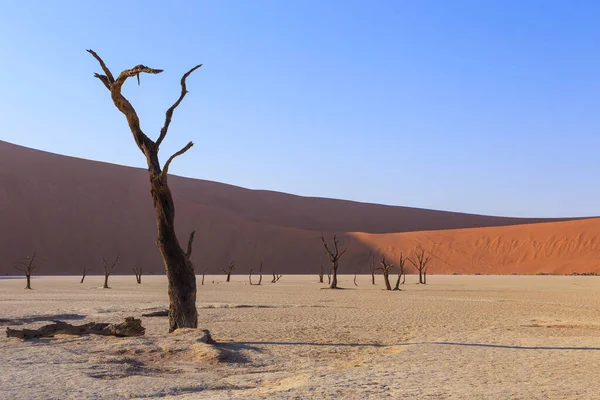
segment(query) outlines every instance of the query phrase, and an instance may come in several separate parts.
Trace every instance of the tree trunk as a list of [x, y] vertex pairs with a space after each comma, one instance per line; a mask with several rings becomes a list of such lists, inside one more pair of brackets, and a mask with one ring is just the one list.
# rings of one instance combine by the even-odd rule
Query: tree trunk
[[358, 286], [357, 281], [356, 283], [357, 278], [357, 274], [355, 271], [354, 280], [354, 285], [357, 286]]
[[372, 285], [375, 285], [375, 272], [376, 271], [372, 270], [372, 275], [371, 273], [372, 277]]
[[389, 279], [389, 273], [385, 268], [381, 271], [383, 272], [384, 280], [386, 288], [386, 290], [392, 290], [391, 285]]
[[81, 283], [83, 283], [86, 275], [84, 274], [81, 279], [80, 282]]
[[227, 273], [226, 282], [230, 282], [230, 277], [231, 273]]
[[31, 280], [31, 276], [32, 275], [28, 274], [26, 276], [26, 285], [25, 289], [31, 289], [31, 283], [30, 278]]
[[422, 284], [423, 282], [422, 274], [422, 270], [420, 268], [419, 271], [419, 284]]
[[423, 282], [421, 283], [426, 284], [426, 271], [424, 271], [423, 276]]
[[204, 285], [205, 277], [205, 272], [204, 274], [203, 272], [202, 277], [201, 285]]
[[402, 275], [401, 273], [399, 274], [398, 275], [397, 280], [395, 286], [393, 290], [397, 291], [398, 290], [402, 290], [399, 287], [401, 283], [401, 279]]
[[109, 275], [105, 275], [104, 285], [103, 288], [109, 288], [108, 283], [108, 281]]
[[331, 280], [330, 289], [338, 289], [337, 282], [337, 270], [338, 266], [337, 263], [338, 262], [334, 263], [332, 267]]

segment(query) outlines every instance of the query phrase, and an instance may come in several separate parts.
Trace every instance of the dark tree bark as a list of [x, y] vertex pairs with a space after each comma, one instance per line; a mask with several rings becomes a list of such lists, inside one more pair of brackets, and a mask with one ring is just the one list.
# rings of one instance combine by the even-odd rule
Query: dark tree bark
[[133, 269], [136, 279], [137, 284], [141, 284], [141, 279], [143, 272], [143, 268], [135, 266]]
[[395, 266], [392, 264], [387, 264], [385, 256], [382, 255], [382, 258], [379, 269], [381, 270], [383, 275], [386, 288], [386, 290], [392, 290], [391, 285], [389, 279], [389, 270]]
[[395, 286], [393, 290], [397, 291], [401, 290], [399, 286], [405, 283], [405, 271], [404, 266], [407, 260], [408, 259], [404, 258], [402, 253], [401, 251], [399, 262], [399, 266], [398, 264], [399, 271]]
[[34, 263], [36, 255], [36, 251], [30, 256], [26, 256], [25, 261], [23, 262], [15, 262], [15, 268], [20, 271], [24, 273], [26, 278], [26, 285], [25, 289], [31, 290], [31, 276], [36, 267]]
[[83, 283], [87, 273], [87, 269], [88, 268], [84, 267], [82, 277], [80, 281], [81, 285]]
[[323, 278], [324, 280], [324, 274], [323, 265], [321, 265], [321, 267], [319, 275], [319, 283], [323, 283], [324, 282]]
[[232, 271], [236, 268], [235, 263], [236, 262], [232, 261], [227, 268], [228, 269], [223, 268], [222, 270], [226, 275], [226, 282], [230, 282], [230, 278]]
[[344, 253], [345, 253], [347, 249], [343, 249], [340, 253], [338, 246], [339, 242], [335, 234], [333, 237], [334, 251], [330, 250], [326, 241], [322, 234], [321, 240], [331, 263], [331, 274], [332, 278], [330, 282], [330, 289], [338, 289], [337, 282], [337, 272], [339, 264], [339, 260]]
[[87, 51], [98, 61], [105, 74], [94, 74], [111, 93], [112, 100], [117, 109], [125, 115], [136, 144], [146, 158], [152, 197], [156, 216], [158, 236], [156, 243], [165, 266], [168, 281], [169, 309], [169, 333], [179, 328], [197, 328], [196, 289], [196, 278], [193, 265], [190, 261], [194, 232], [189, 236], [187, 252], [182, 249], [177, 238], [175, 228], [175, 206], [167, 180], [169, 167], [174, 158], [183, 154], [193, 146], [192, 141], [167, 159], [162, 169], [158, 157], [160, 146], [167, 134], [174, 110], [178, 107], [187, 93], [186, 80], [189, 75], [202, 65], [196, 65], [181, 77], [181, 92], [179, 97], [167, 111], [164, 124], [156, 141], [151, 140], [142, 130], [138, 116], [134, 108], [121, 92], [121, 88], [127, 79], [135, 76], [139, 80], [140, 73], [157, 74], [163, 71], [158, 69], [153, 69], [143, 65], [138, 65], [120, 73], [116, 79], [100, 57], [92, 50]]
[[114, 262], [109, 266], [106, 259], [102, 256], [101, 259], [103, 266], [104, 275], [105, 277], [104, 284], [103, 288], [109, 288], [108, 283], [108, 281], [109, 277], [118, 261], [119, 257], [120, 256], [117, 256]]
[[407, 258], [417, 269], [419, 273], [419, 284], [426, 284], [426, 275], [428, 267], [428, 263], [432, 260], [433, 257], [425, 255], [425, 250], [419, 246], [415, 252], [416, 261], [411, 258]]
[[23, 339], [30, 339], [44, 337], [53, 337], [57, 334], [78, 335], [94, 334], [108, 336], [126, 337], [141, 336], [145, 335], [145, 329], [141, 324], [141, 320], [131, 317], [127, 317], [124, 322], [119, 324], [97, 323], [93, 322], [81, 325], [73, 325], [60, 321], [54, 321], [53, 324], [43, 326], [38, 329], [22, 329], [22, 330], [7, 328], [6, 333], [8, 337], [13, 337]]

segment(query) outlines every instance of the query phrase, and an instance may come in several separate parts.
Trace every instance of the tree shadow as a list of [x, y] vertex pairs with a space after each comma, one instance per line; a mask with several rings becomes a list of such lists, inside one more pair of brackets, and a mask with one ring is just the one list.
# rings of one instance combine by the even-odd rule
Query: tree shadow
[[0, 318], [0, 326], [7, 325], [21, 325], [38, 322], [44, 321], [67, 320], [82, 320], [86, 318], [86, 315], [74, 314], [51, 314], [49, 315], [29, 316], [25, 316], [21, 318], [8, 319], [6, 318]]
[[547, 346], [530, 346], [508, 345], [497, 344], [475, 343], [446, 342], [445, 342], [421, 342], [417, 343], [404, 343], [399, 345], [410, 345], [427, 344], [438, 345], [455, 346], [474, 347], [495, 348], [506, 349], [529, 350], [547, 350], [570, 351], [600, 351], [600, 347], [591, 347]]
[[263, 341], [261, 342], [239, 342], [239, 344], [244, 346], [263, 345], [276, 345], [299, 346], [320, 346], [325, 347], [329, 346], [334, 347], [386, 347], [387, 345], [380, 344], [376, 343], [330, 343], [308, 342], [289, 342], [267, 341]]

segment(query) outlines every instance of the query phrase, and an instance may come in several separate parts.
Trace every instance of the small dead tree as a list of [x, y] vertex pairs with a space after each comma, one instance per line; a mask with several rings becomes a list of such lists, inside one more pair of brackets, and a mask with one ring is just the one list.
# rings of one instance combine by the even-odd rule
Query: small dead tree
[[377, 262], [378, 254], [376, 253], [371, 252], [369, 255], [368, 262], [369, 269], [371, 274], [372, 281], [372, 285], [375, 285], [375, 274], [377, 269]]
[[82, 284], [83, 283], [85, 278], [87, 274], [87, 267], [84, 267], [83, 270], [82, 279], [81, 277], [80, 284]]
[[354, 279], [353, 281], [355, 286], [358, 286], [357, 281], [357, 272], [355, 269]]
[[223, 268], [222, 270], [226, 275], [226, 282], [230, 282], [230, 277], [234, 269], [236, 268], [235, 263], [236, 262], [232, 261], [227, 268], [228, 269]]
[[428, 267], [428, 263], [432, 260], [433, 257], [425, 255], [425, 250], [419, 246], [415, 252], [416, 261], [411, 258], [407, 258], [417, 269], [419, 273], [419, 284], [426, 284], [426, 275]]
[[254, 284], [252, 281], [252, 277], [253, 269], [250, 269], [249, 279], [250, 285], [261, 285], [262, 281], [262, 272], [263, 264], [261, 261], [259, 271], [259, 280], [257, 284]]
[[205, 273], [203, 270], [202, 276], [201, 285], [204, 285], [205, 277]]
[[405, 275], [406, 277], [404, 266], [407, 260], [407, 259], [403, 257], [403, 253], [401, 251], [400, 255], [398, 269], [399, 267], [399, 271], [397, 279], [395, 286], [393, 290], [397, 290], [397, 291], [401, 290], [399, 286], [405, 283]]
[[168, 283], [169, 307], [169, 333], [179, 328], [197, 328], [196, 287], [196, 278], [193, 265], [190, 260], [194, 232], [190, 233], [186, 253], [179, 243], [175, 230], [175, 208], [172, 194], [167, 182], [169, 166], [174, 159], [188, 151], [193, 145], [192, 141], [169, 157], [162, 167], [158, 159], [159, 149], [166, 136], [175, 110], [187, 94], [186, 80], [201, 64], [195, 66], [183, 75], [180, 82], [181, 90], [179, 97], [166, 112], [164, 123], [156, 142], [149, 138], [142, 130], [137, 112], [129, 101], [122, 95], [122, 88], [128, 78], [136, 77], [139, 85], [140, 73], [159, 74], [163, 70], [150, 68], [141, 64], [123, 71], [115, 78], [100, 56], [91, 49], [88, 51], [98, 62], [104, 73], [95, 75], [109, 91], [114, 105], [126, 118], [136, 144], [146, 158], [149, 178], [158, 231], [156, 243], [165, 266]]
[[328, 280], [328, 284], [331, 284], [331, 274], [329, 270], [327, 273]]
[[338, 246], [339, 242], [335, 234], [333, 237], [334, 251], [330, 251], [326, 240], [322, 234], [321, 239], [332, 266], [331, 269], [331, 273], [332, 279], [330, 279], [330, 289], [338, 289], [337, 282], [337, 272], [339, 265], [339, 260], [344, 253], [346, 252], [346, 248], [340, 252]]
[[273, 274], [273, 278], [271, 282], [271, 283], [275, 283], [279, 281], [281, 278], [283, 276], [275, 273], [275, 269], [273, 269], [272, 276]]
[[143, 268], [135, 266], [134, 268], [133, 266], [133, 270], [136, 278], [137, 284], [141, 284], [141, 279], [143, 272]]
[[324, 269], [322, 264], [321, 266], [319, 276], [319, 283], [323, 283], [324, 282], [323, 278], [324, 280]]
[[27, 289], [31, 290], [31, 276], [36, 267], [34, 263], [36, 255], [36, 251], [30, 256], [26, 256], [25, 261], [19, 262], [15, 262], [15, 269], [16, 269], [24, 273], [26, 278], [26, 287], [23, 289]]
[[392, 290], [391, 285], [389, 279], [389, 270], [395, 266], [392, 264], [388, 264], [384, 255], [382, 255], [382, 259], [380, 263], [381, 267], [377, 268], [381, 270], [383, 275], [386, 288], [386, 290]]
[[101, 257], [105, 279], [103, 288], [109, 288], [108, 283], [108, 281], [109, 277], [118, 261], [119, 257], [120, 256], [117, 256], [114, 262], [109, 266], [107, 260], [103, 257]]

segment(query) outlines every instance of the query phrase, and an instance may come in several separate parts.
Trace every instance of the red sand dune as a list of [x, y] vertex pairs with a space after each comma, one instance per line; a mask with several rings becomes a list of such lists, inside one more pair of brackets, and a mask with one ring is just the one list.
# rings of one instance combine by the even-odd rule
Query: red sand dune
[[[236, 260], [238, 273], [246, 273], [263, 261], [267, 272], [273, 268], [282, 273], [316, 273], [322, 263], [327, 264], [319, 238], [321, 232], [337, 233], [348, 250], [341, 265], [341, 272], [366, 272], [366, 260], [370, 251], [380, 249], [395, 259], [400, 251], [411, 252], [419, 244], [437, 256], [431, 265], [431, 273], [513, 273], [595, 271], [600, 267], [597, 238], [600, 231], [600, 219], [573, 220], [505, 218], [402, 207], [387, 206], [330, 199], [303, 197], [268, 191], [255, 191], [214, 182], [172, 176], [169, 181], [176, 201], [178, 230], [183, 242], [192, 228], [197, 230], [193, 259], [197, 272], [217, 273], [232, 260]], [[39, 261], [38, 274], [78, 274], [86, 265], [91, 274], [101, 272], [100, 257], [121, 256], [114, 273], [130, 273], [135, 263], [154, 273], [164, 273], [155, 244], [155, 222], [145, 170], [63, 156], [26, 148], [0, 141], [0, 274], [16, 274], [12, 263], [36, 250]]]

